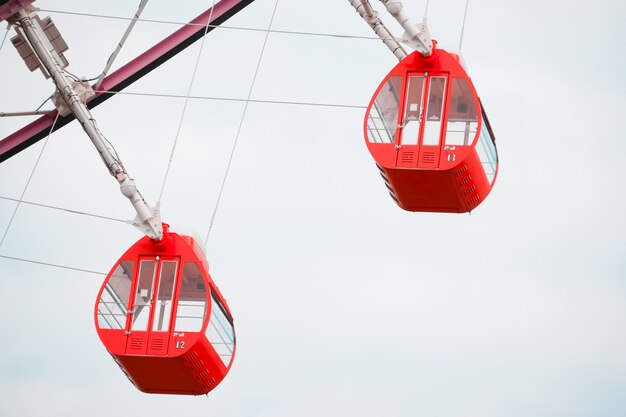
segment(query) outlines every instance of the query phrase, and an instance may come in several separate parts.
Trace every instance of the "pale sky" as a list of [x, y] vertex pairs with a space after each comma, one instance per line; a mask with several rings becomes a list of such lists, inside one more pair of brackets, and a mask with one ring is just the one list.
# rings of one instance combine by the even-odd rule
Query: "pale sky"
[[[231, 373], [206, 397], [145, 395], [134, 388], [107, 353], [94, 330], [93, 309], [104, 276], [8, 259], [13, 257], [106, 273], [140, 234], [128, 224], [21, 203], [0, 250], [0, 312], [4, 333], [0, 347], [0, 416], [27, 416], [196, 415], [246, 417], [340, 416], [517, 417], [622, 417], [626, 411], [626, 262], [623, 119], [626, 59], [623, 53], [625, 3], [611, 0], [591, 2], [470, 0], [462, 50], [466, 65], [494, 128], [500, 159], [500, 172], [492, 194], [470, 215], [407, 213], [398, 208], [389, 196], [362, 137], [364, 110], [376, 88], [397, 60], [373, 35], [346, 0], [279, 0], [251, 96], [253, 100], [337, 104], [345, 107], [251, 102], [247, 108], [226, 184], [206, 248], [211, 274], [232, 308], [237, 336], [237, 353]], [[267, 29], [277, 0], [257, 0], [206, 38], [190, 95], [206, 98], [190, 100], [181, 125], [184, 100], [145, 94], [186, 95], [201, 46], [200, 41], [126, 90], [141, 94], [115, 96], [92, 111], [102, 132], [113, 144], [150, 205], [157, 201], [176, 134], [181, 129], [161, 204], [164, 222], [206, 236], [266, 34], [241, 28]], [[0, 233], [4, 235], [17, 203], [27, 185], [23, 200], [123, 220], [135, 215], [84, 133], [74, 122], [37, 144], [0, 165]], [[42, 16], [51, 16], [68, 44], [69, 70], [80, 76], [97, 76], [129, 22], [60, 12], [132, 17], [139, 1], [96, 1], [37, 0]], [[7, 39], [1, 50], [0, 112], [35, 110], [54, 89], [39, 72], [30, 73]], [[429, 31], [444, 49], [458, 49], [465, 0], [431, 0], [428, 9]], [[184, 23], [211, 6], [212, 2], [150, 0], [142, 18]], [[174, 24], [139, 22], [118, 59], [116, 69], [179, 27]], [[0, 118], [0, 139], [30, 122], [30, 118]], [[421, 21], [426, 1], [404, 1], [410, 15]], [[403, 33], [378, 1], [371, 2], [398, 37]], [[347, 35], [343, 37], [303, 35], [276, 31]]]

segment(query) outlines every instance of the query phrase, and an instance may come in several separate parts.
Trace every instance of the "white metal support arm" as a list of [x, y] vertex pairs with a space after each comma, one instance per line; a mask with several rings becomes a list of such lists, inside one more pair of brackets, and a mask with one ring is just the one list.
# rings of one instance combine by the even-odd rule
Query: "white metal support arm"
[[403, 40], [424, 56], [429, 56], [432, 54], [433, 44], [426, 22], [426, 18], [419, 24], [417, 24], [410, 19], [404, 9], [401, 1], [397, 0], [380, 0], [385, 6], [387, 10], [398, 22], [405, 30]]
[[37, 20], [35, 8], [21, 10], [10, 18], [10, 22], [16, 26], [16, 30], [21, 29], [33, 50], [45, 68], [51, 76], [63, 101], [74, 115], [97, 149], [110, 174], [115, 177], [119, 184], [122, 194], [129, 199], [138, 214], [132, 223], [140, 230], [154, 240], [160, 240], [164, 236], [158, 207], [149, 207], [137, 188], [134, 181], [128, 174], [115, 152], [107, 146], [107, 141], [96, 125], [95, 120], [86, 105], [79, 96], [84, 92], [77, 88], [78, 84], [65, 72], [57, 54]]
[[395, 38], [379, 18], [377, 12], [373, 10], [368, 0], [349, 0], [350, 4], [354, 7], [359, 14], [370, 26], [383, 42], [400, 61], [408, 55], [400, 43]]
[[[415, 49], [424, 56], [429, 56], [432, 54], [433, 44], [432, 39], [429, 33], [425, 17], [422, 23], [417, 24], [410, 19], [404, 9], [400, 0], [380, 0], [386, 8], [389, 13], [396, 19], [405, 30], [403, 41]], [[368, 0], [349, 0], [350, 4], [356, 9], [359, 14], [370, 26], [383, 42], [394, 54], [397, 58], [401, 60], [408, 55], [398, 40], [393, 36], [389, 30], [382, 22], [379, 17], [377, 12], [372, 8]]]

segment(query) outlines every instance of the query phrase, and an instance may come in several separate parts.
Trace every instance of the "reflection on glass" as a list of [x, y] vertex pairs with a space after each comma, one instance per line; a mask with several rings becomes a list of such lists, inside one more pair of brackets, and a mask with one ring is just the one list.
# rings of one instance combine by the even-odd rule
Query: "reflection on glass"
[[483, 126], [479, 138], [479, 143], [476, 147], [479, 157], [490, 184], [492, 184], [494, 180], [497, 167], [497, 153], [492, 135], [491, 137], [489, 124], [484, 111], [482, 112], [483, 118]]
[[175, 331], [192, 331], [197, 332], [201, 331], [206, 313], [207, 301], [207, 293], [206, 288], [202, 274], [197, 264], [193, 262], [185, 262], [183, 266], [183, 271], [177, 310], [175, 326]]
[[401, 145], [417, 145], [422, 115], [423, 90], [424, 82], [424, 76], [410, 76], [408, 79], [407, 95], [404, 113], [403, 127], [401, 141]]
[[425, 145], [438, 145], [440, 140], [442, 120], [446, 78], [434, 76], [430, 78], [429, 97], [427, 107], [427, 115], [425, 123], [422, 144]]
[[402, 78], [398, 76], [392, 76], [387, 81], [378, 94], [368, 116], [367, 124], [368, 140], [372, 143], [394, 143], [397, 129], [398, 110], [402, 83]]
[[107, 329], [121, 329], [125, 328], [127, 310], [132, 280], [132, 275], [134, 267], [134, 262], [129, 260], [122, 260], [115, 269], [105, 286], [98, 304], [98, 324], [100, 328]]
[[153, 283], [155, 276], [156, 264], [156, 260], [142, 260], [140, 263], [140, 268], [137, 289], [135, 296], [132, 325], [131, 330], [140, 330], [144, 331], [148, 330], [148, 321], [150, 313]]
[[446, 137], [445, 141], [446, 145], [460, 145], [467, 146], [472, 144], [476, 135], [478, 124], [478, 118], [476, 100], [466, 78], [454, 78], [452, 82], [450, 105], [448, 112], [448, 120], [446, 130]]
[[235, 339], [234, 329], [231, 320], [227, 315], [224, 308], [212, 292], [211, 292], [213, 304], [211, 310], [210, 321], [206, 331], [206, 336], [219, 356], [226, 367], [230, 364], [234, 350]]
[[159, 287], [156, 299], [157, 301], [155, 308], [156, 308], [153, 320], [152, 329], [154, 331], [168, 331], [172, 308], [172, 299], [178, 262], [174, 261], [163, 261], [161, 265]]

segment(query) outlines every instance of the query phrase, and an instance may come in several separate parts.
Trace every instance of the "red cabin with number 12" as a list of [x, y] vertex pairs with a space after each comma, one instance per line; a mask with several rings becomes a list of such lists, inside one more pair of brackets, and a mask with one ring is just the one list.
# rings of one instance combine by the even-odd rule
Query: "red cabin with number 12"
[[203, 252], [192, 237], [170, 232], [164, 224], [164, 238], [157, 243], [146, 236], [133, 245], [120, 259], [108, 275], [99, 293], [95, 310], [95, 318], [98, 335], [109, 352], [130, 380], [139, 390], [150, 393], [185, 394], [198, 395], [207, 393], [223, 380], [230, 368], [235, 351], [235, 338], [232, 316], [225, 301], [208, 273], [208, 264]]

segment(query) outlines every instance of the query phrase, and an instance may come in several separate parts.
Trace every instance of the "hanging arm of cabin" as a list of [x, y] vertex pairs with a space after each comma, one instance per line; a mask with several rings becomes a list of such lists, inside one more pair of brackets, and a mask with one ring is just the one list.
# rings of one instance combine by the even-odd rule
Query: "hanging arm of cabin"
[[[410, 19], [403, 7], [402, 2], [398, 0], [380, 0], [388, 11], [397, 21], [404, 28], [405, 32], [402, 38], [402, 42], [415, 49], [421, 54], [426, 57], [432, 54], [433, 46], [433, 42], [428, 29], [425, 16], [421, 23], [416, 23]], [[401, 60], [408, 56], [400, 41], [397, 40], [379, 17], [378, 12], [374, 10], [368, 0], [349, 0], [350, 3], [376, 34], [397, 58]]]
[[127, 172], [117, 154], [97, 126], [94, 118], [86, 104], [87, 99], [95, 93], [88, 83], [77, 79], [64, 69], [69, 65], [62, 52], [66, 50], [67, 46], [49, 18], [43, 21], [37, 16], [37, 9], [31, 6], [27, 6], [6, 19], [14, 27], [21, 42], [16, 42], [27, 54], [22, 56], [34, 56], [29, 62], [31, 71], [40, 68], [46, 78], [52, 78], [57, 90], [52, 100], [61, 116], [72, 112], [98, 151], [110, 174], [118, 181], [121, 193], [129, 199], [137, 214], [136, 218], [131, 223], [143, 233], [155, 240], [161, 240], [163, 236], [162, 223], [160, 217], [158, 205], [154, 208], [148, 205], [139, 191], [134, 181]]

